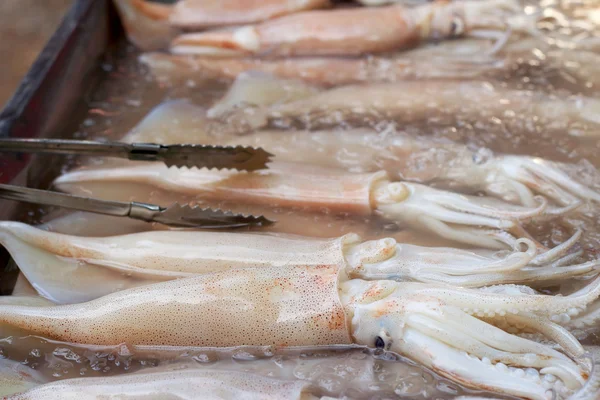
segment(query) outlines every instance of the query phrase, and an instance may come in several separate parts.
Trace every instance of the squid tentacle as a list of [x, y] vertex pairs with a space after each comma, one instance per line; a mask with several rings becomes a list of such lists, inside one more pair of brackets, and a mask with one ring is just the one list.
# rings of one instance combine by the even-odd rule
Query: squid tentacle
[[547, 286], [561, 282], [565, 279], [596, 273], [600, 271], [600, 261], [591, 261], [582, 264], [563, 267], [550, 266], [544, 267], [526, 268], [513, 272], [486, 273], [462, 276], [458, 275], [451, 275], [439, 272], [420, 271], [419, 276], [419, 281], [428, 282], [445, 283], [457, 286], [468, 287], [480, 287], [489, 285], [506, 284], [526, 283], [533, 285]]
[[[405, 354], [412, 359], [428, 366], [440, 375], [459, 382], [468, 387], [490, 389], [502, 393], [509, 393], [515, 396], [540, 400], [549, 400], [555, 392], [566, 397], [572, 392], [558, 385], [559, 380], [553, 384], [555, 388], [545, 387], [538, 371], [531, 368], [518, 368], [508, 367], [502, 363], [492, 364], [487, 357], [480, 358], [475, 355], [463, 352], [450, 345], [439, 341], [411, 328], [405, 331], [404, 340], [407, 344]], [[462, 366], [457, 372], [456, 365]]]
[[[560, 319], [564, 321], [563, 325], [572, 332], [579, 338], [582, 339], [586, 338], [590, 334], [598, 331], [598, 325], [600, 322], [600, 301], [596, 301], [591, 305], [582, 313], [578, 313], [578, 315], [570, 315], [564, 316]], [[576, 314], [574, 312], [570, 314]]]
[[569, 239], [557, 246], [551, 249], [545, 251], [537, 255], [532, 261], [532, 265], [543, 265], [548, 264], [566, 254], [572, 247], [576, 245], [581, 238], [583, 234], [583, 230], [577, 229], [573, 235]]
[[[600, 201], [600, 193], [572, 179], [554, 163], [540, 158], [532, 158], [520, 156], [513, 156], [505, 155], [492, 160], [481, 166], [489, 171], [488, 182], [492, 191], [497, 179], [501, 182], [512, 183], [513, 187], [518, 194], [522, 203], [529, 205], [533, 204], [531, 189], [550, 198], [561, 205], [566, 206], [580, 202], [578, 198], [587, 200]], [[517, 189], [517, 185], [521, 185], [522, 189]]]
[[[534, 294], [531, 288], [526, 294], [521, 291], [517, 294], [507, 294], [505, 288], [514, 288], [519, 291], [520, 287], [512, 285], [504, 285], [499, 293], [484, 289], [480, 289], [474, 292], [458, 288], [440, 286], [434, 287], [424, 287], [420, 284], [405, 283], [407, 290], [416, 290], [421, 293], [433, 296], [461, 308], [466, 312], [484, 317], [496, 315], [517, 314], [524, 312], [534, 312], [538, 314], [557, 315], [573, 310], [584, 309], [600, 296], [600, 275], [583, 288], [574, 293], [567, 296], [549, 296]], [[474, 304], [479, 305], [474, 308]]]
[[556, 260], [551, 262], [550, 266], [553, 267], [557, 268], [566, 266], [572, 263], [572, 262], [578, 258], [583, 255], [583, 250], [578, 250], [563, 256]]
[[[412, 315], [407, 318], [407, 325], [447, 344], [452, 344], [458, 342], [472, 353], [481, 358], [485, 357], [494, 363], [503, 363], [507, 365], [515, 365], [521, 367], [531, 367], [538, 368], [543, 372], [545, 368], [552, 367], [557, 368], [552, 372], [572, 389], [577, 388], [585, 382], [579, 372], [579, 368], [570, 360], [562, 354], [542, 346], [536, 346], [537, 343], [508, 334], [503, 338], [522, 339], [523, 351], [513, 350], [512, 346], [507, 344], [502, 345], [502, 341], [493, 341], [485, 340], [486, 336], [479, 335], [475, 336], [466, 333], [458, 328], [453, 324], [448, 324], [448, 319], [442, 322], [419, 315]], [[471, 327], [478, 322], [485, 328], [492, 328], [475, 317], [468, 326]], [[504, 332], [500, 330], [484, 329], [486, 334]], [[539, 348], [543, 348], [548, 354], [539, 354]]]
[[465, 229], [459, 225], [472, 225], [500, 230], [513, 231], [518, 234], [523, 233], [517, 223], [544, 214], [547, 203], [544, 199], [539, 206], [534, 208], [511, 206], [500, 201], [445, 192], [422, 185], [405, 182], [390, 182], [382, 179], [375, 187], [373, 191], [373, 200], [376, 211], [387, 219], [398, 220], [413, 226], [422, 226], [446, 238], [457, 241], [497, 249], [505, 248], [507, 244], [514, 246], [513, 238], [488, 233], [486, 229], [478, 228], [471, 228]]
[[518, 315], [506, 315], [504, 318], [512, 324], [518, 324], [537, 332], [557, 343], [571, 358], [576, 359], [580, 358], [584, 355], [585, 351], [583, 347], [575, 337], [565, 328], [544, 318], [541, 318], [534, 314], [528, 314], [522, 313]]

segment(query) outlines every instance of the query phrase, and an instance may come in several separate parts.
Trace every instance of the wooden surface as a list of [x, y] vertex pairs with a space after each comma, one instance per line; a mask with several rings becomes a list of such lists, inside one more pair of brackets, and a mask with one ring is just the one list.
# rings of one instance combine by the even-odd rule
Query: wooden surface
[[56, 29], [73, 0], [0, 0], [0, 56], [2, 60], [0, 64], [0, 109], [4, 106], [9, 99], [47, 41]]

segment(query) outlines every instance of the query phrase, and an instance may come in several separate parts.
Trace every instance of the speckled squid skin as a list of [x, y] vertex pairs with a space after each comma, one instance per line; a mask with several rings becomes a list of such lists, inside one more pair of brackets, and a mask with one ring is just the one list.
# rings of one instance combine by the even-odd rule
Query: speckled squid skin
[[[21, 249], [17, 244], [26, 244], [54, 256], [58, 262], [68, 258], [134, 275], [171, 278], [179, 278], [237, 268], [248, 268], [274, 266], [299, 265], [310, 266], [344, 264], [344, 246], [361, 242], [357, 234], [348, 234], [338, 238], [328, 239], [320, 239], [298, 236], [257, 233], [206, 231], [152, 231], [133, 234], [104, 237], [85, 237], [45, 231], [23, 223], [8, 221], [0, 221], [0, 241], [9, 251]], [[26, 260], [23, 268], [27, 270]]]
[[310, 345], [351, 344], [352, 340], [348, 328], [345, 313], [338, 294], [338, 277], [340, 270], [339, 265], [323, 265], [318, 267], [312, 266], [250, 268], [233, 270], [135, 288], [112, 294], [86, 303], [52, 307], [0, 306], [0, 322], [18, 327], [48, 338], [75, 343], [106, 345], [115, 345], [124, 342], [131, 345], [211, 346], [221, 347], [247, 345], [299, 346]]
[[40, 386], [23, 393], [8, 397], [7, 400], [32, 400], [75, 399], [83, 400], [105, 398], [165, 399], [165, 398], [181, 400], [196, 399], [201, 395], [201, 399], [216, 400], [234, 399], [239, 400], [266, 400], [277, 399], [306, 400], [318, 398], [304, 392], [310, 384], [306, 381], [294, 380], [282, 380], [264, 377], [251, 373], [196, 369], [187, 370], [152, 372], [129, 374], [114, 377], [69, 379]]
[[34, 292], [58, 304], [69, 304], [86, 302], [117, 291], [170, 280], [243, 267], [254, 268], [291, 265], [316, 266], [326, 264], [344, 264], [344, 247], [360, 240], [359, 235], [351, 234], [335, 239], [320, 239], [276, 234], [187, 231], [154, 231], [100, 238], [69, 235], [46, 231], [20, 222], [4, 221], [0, 224], [0, 244], [7, 249], [28, 280], [34, 283]]

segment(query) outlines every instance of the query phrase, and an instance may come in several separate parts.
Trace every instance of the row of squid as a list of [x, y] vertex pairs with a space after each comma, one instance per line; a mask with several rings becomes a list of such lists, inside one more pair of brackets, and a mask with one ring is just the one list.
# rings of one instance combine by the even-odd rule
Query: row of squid
[[[593, 394], [598, 388], [588, 350], [578, 342], [597, 331], [600, 319], [600, 278], [595, 278], [600, 264], [596, 259], [578, 264], [577, 243], [583, 233], [574, 226], [572, 237], [549, 250], [529, 235], [522, 225], [532, 220], [554, 219], [599, 201], [599, 193], [566, 175], [559, 164], [533, 157], [488, 154], [482, 160], [472, 151], [459, 144], [399, 134], [382, 135], [368, 129], [281, 132], [259, 129], [245, 135], [211, 135], [220, 113], [238, 109], [257, 93], [290, 94], [287, 84], [252, 75], [242, 75], [220, 101], [207, 111], [182, 99], [162, 103], [121, 140], [130, 142], [185, 143], [239, 143], [259, 145], [276, 155], [268, 170], [251, 172], [169, 168], [160, 163], [105, 160], [62, 174], [53, 184], [61, 191], [106, 199], [145, 201], [166, 205], [182, 199], [257, 213], [261, 212], [277, 220], [272, 233], [175, 231], [159, 226], [146, 232], [104, 237], [62, 234], [16, 222], [0, 222], [0, 239], [37, 292], [53, 304], [32, 304], [29, 297], [11, 296], [0, 308], [1, 323], [62, 342], [96, 345], [232, 347], [242, 345], [287, 347], [355, 344], [397, 352], [462, 385], [533, 399], [565, 398], [580, 391]], [[411, 245], [411, 232], [420, 230], [471, 249]], [[72, 230], [73, 224], [95, 227], [93, 217], [73, 215], [47, 223], [51, 231]], [[365, 220], [383, 220], [409, 229], [391, 233], [391, 237], [363, 240], [374, 235]], [[550, 295], [545, 289], [573, 281], [568, 295]], [[487, 196], [462, 195], [442, 187], [484, 192]], [[347, 160], [333, 155], [342, 150], [357, 157]], [[271, 107], [262, 102], [253, 116]], [[86, 234], [97, 236], [92, 227]]]
[[[530, 156], [497, 153], [434, 135], [414, 135], [382, 121], [448, 126], [456, 130], [477, 128], [482, 120], [508, 131], [591, 137], [600, 133], [600, 101], [590, 93], [597, 83], [598, 37], [581, 35], [568, 46], [554, 46], [562, 39], [541, 35], [540, 26], [547, 18], [572, 30], [594, 22], [589, 18], [571, 26], [564, 14], [527, 13], [513, 0], [406, 2], [370, 8], [376, 0], [334, 7], [327, 1], [180, 1], [175, 4], [137, 0], [116, 0], [130, 40], [146, 51], [139, 60], [158, 78], [183, 83], [196, 77], [234, 79], [225, 95], [207, 109], [182, 99], [162, 103], [120, 140], [130, 142], [248, 145], [261, 147], [275, 155], [267, 170], [249, 172], [169, 168], [160, 163], [101, 160], [65, 173], [54, 180], [54, 188], [68, 193], [114, 200], [149, 202], [166, 206], [178, 200], [266, 216], [278, 222], [266, 232], [228, 232], [176, 230], [140, 222], [118, 222], [119, 236], [110, 227], [99, 233], [102, 218], [74, 213], [37, 227], [17, 222], [0, 221], [0, 238], [36, 294], [20, 292], [0, 300], [0, 325], [60, 342], [90, 346], [127, 345], [136, 350], [202, 347], [270, 346], [277, 348], [340, 346], [369, 348], [398, 354], [463, 387], [528, 399], [596, 399], [600, 390], [597, 347], [581, 345], [600, 330], [600, 260], [582, 257], [583, 231], [576, 219], [593, 211], [600, 201], [596, 176], [581, 176], [576, 167]], [[208, 398], [325, 398], [336, 393], [314, 390], [310, 383], [284, 373], [267, 376], [227, 368], [184, 368], [147, 370], [115, 377], [71, 379], [43, 384], [43, 378], [10, 366], [32, 389], [13, 397], [21, 399], [110, 396], [147, 396], [168, 393], [179, 398], [194, 398], [200, 390]], [[537, 55], [537, 66], [563, 72], [559, 76], [591, 91], [565, 95], [502, 84], [502, 79], [526, 53]], [[553, 223], [563, 234], [560, 243], [541, 243], [529, 231], [532, 224]], [[389, 52], [373, 58], [358, 55]]]
[[[369, 118], [376, 123], [383, 118], [396, 118], [405, 123], [425, 120], [433, 111], [440, 116], [428, 125], [453, 123], [481, 131], [502, 128], [509, 131], [594, 137], [600, 133], [598, 115], [600, 104], [594, 93], [600, 82], [596, 67], [599, 62], [600, 32], [597, 6], [592, 3], [580, 13], [584, 18], [574, 19], [557, 9], [533, 9], [526, 14], [518, 2], [511, 0], [433, 2], [412, 6], [401, 3], [382, 7], [338, 7], [326, 10], [328, 1], [211, 2], [187, 0], [168, 5], [137, 1], [122, 0], [117, 2], [132, 41], [148, 51], [140, 57], [156, 76], [169, 81], [186, 82], [200, 77], [234, 79], [244, 72], [259, 71], [283, 78], [299, 79], [319, 86], [321, 93], [298, 98], [273, 112], [287, 120], [302, 117], [305, 122], [337, 124], [340, 115]], [[554, 87], [577, 88], [568, 93], [555, 93]], [[576, 40], [557, 33], [568, 31]], [[507, 84], [512, 78], [517, 78], [518, 85]], [[156, 37], [158, 43], [144, 43]], [[381, 102], [373, 103], [371, 98], [380, 98]], [[331, 90], [322, 88], [341, 85]], [[234, 14], [240, 19], [229, 19]]]

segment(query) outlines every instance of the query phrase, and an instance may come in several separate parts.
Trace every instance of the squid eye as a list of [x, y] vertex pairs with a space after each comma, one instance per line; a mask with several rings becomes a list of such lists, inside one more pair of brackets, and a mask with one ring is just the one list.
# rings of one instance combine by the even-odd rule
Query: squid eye
[[384, 349], [385, 347], [385, 343], [383, 339], [379, 336], [378, 335], [375, 341], [375, 347], [379, 349]]
[[461, 18], [457, 17], [453, 18], [451, 22], [449, 35], [452, 37], [456, 37], [462, 35], [464, 32], [464, 23]]

